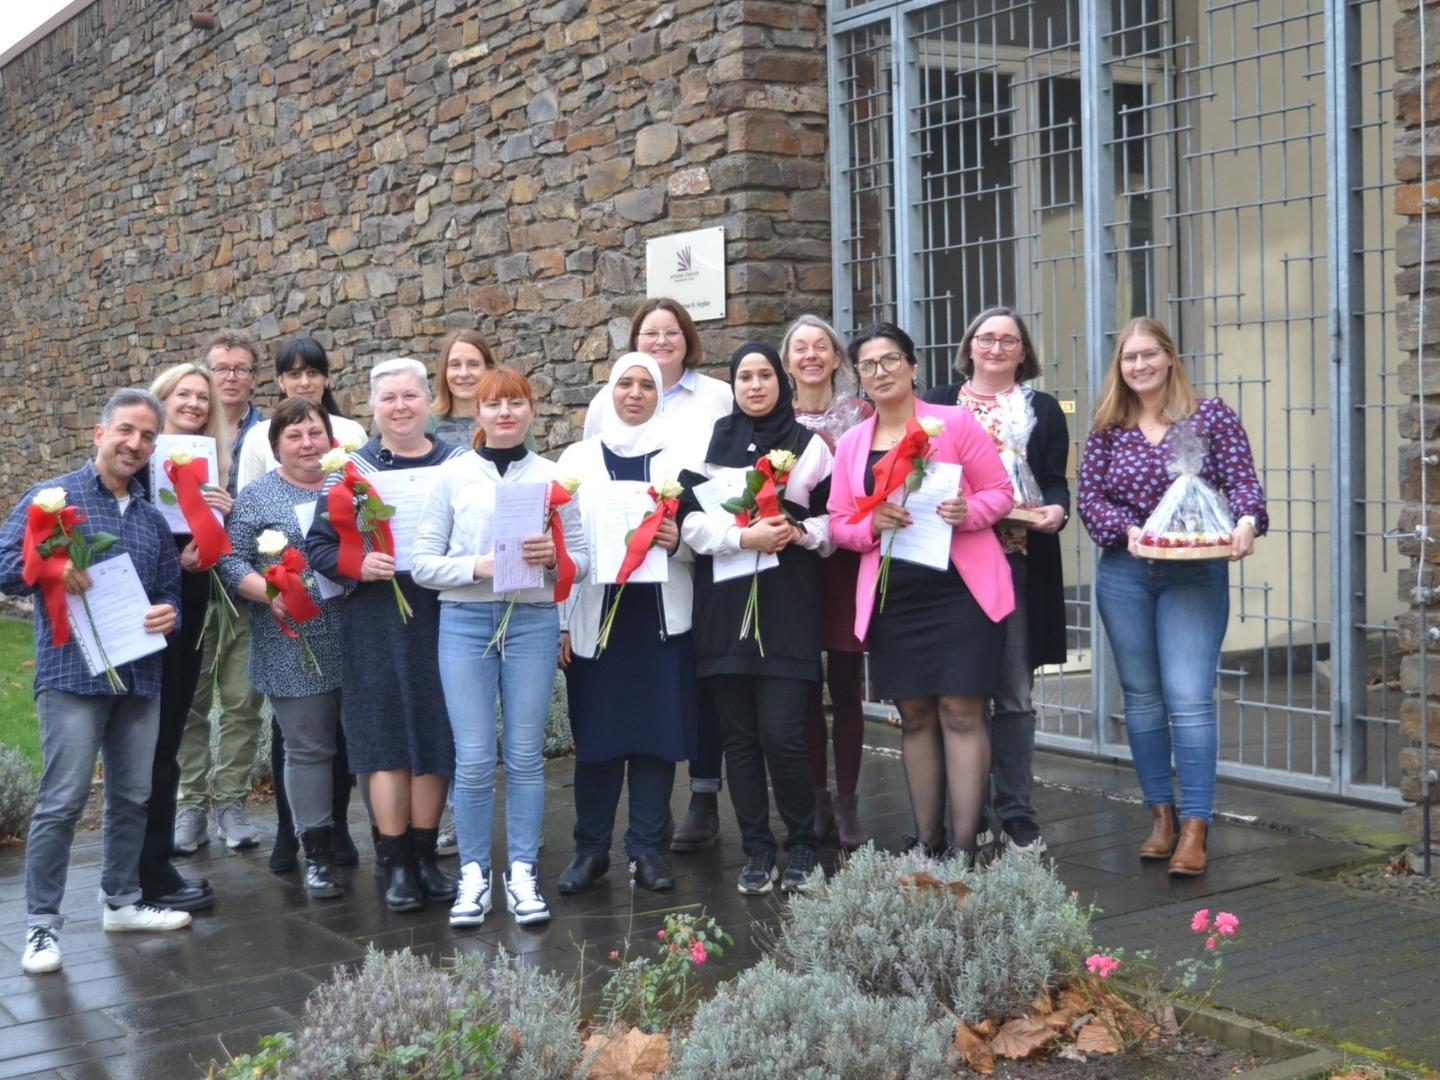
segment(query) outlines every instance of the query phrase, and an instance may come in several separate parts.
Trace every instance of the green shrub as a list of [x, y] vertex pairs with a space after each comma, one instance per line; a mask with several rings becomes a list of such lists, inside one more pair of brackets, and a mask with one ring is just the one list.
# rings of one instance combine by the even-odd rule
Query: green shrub
[[785, 971], [768, 958], [721, 987], [696, 1013], [687, 1039], [677, 1041], [673, 1080], [862, 1080], [884, 1077], [903, 1080], [954, 1076], [945, 1059], [953, 1033], [953, 1021], [932, 1021], [927, 1003], [906, 997], [879, 998], [863, 995], [847, 975], [819, 970], [801, 974]]
[[[1070, 970], [1090, 950], [1088, 919], [1048, 864], [1027, 854], [1010, 852], [984, 870], [966, 870], [958, 860], [943, 864], [918, 853], [895, 856], [868, 847], [853, 855], [846, 867], [809, 895], [793, 899], [784, 917], [775, 953], [797, 971], [831, 972], [849, 977], [867, 995], [911, 997], [950, 1007], [969, 1022], [1003, 1014], [1033, 998], [1059, 970]], [[971, 890], [962, 900], [948, 888], [905, 885], [903, 875], [925, 873], [942, 882], [960, 881]]]
[[39, 783], [38, 777], [28, 761], [21, 753], [6, 746], [0, 746], [0, 838], [12, 836], [24, 837], [28, 830], [30, 818], [37, 798]]
[[502, 951], [492, 960], [463, 955], [455, 957], [451, 980], [469, 997], [481, 1000], [480, 1012], [488, 1022], [498, 1025], [504, 1033], [495, 1053], [499, 1075], [525, 1080], [569, 1080], [582, 1058], [578, 997], [575, 986], [561, 976], [541, 971], [523, 959]]

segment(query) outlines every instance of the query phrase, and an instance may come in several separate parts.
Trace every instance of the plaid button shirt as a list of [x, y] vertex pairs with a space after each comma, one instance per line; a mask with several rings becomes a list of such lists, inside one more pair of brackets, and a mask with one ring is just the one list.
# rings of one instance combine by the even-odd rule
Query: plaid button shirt
[[[37, 591], [22, 582], [22, 554], [28, 507], [37, 492], [45, 487], [63, 486], [69, 503], [88, 515], [82, 529], [87, 535], [104, 530], [120, 538], [117, 544], [97, 559], [97, 563], [127, 552], [134, 563], [141, 582], [153, 604], [171, 604], [179, 611], [180, 566], [175, 541], [161, 513], [145, 499], [142, 485], [132, 477], [129, 487], [130, 501], [122, 515], [117, 498], [105, 486], [92, 461], [87, 461], [78, 471], [33, 486], [11, 512], [0, 531], [0, 591], [12, 595], [32, 595]], [[104, 676], [91, 676], [82, 651], [74, 641], [60, 647], [54, 646], [50, 621], [42, 603], [35, 603], [35, 691], [45, 687], [69, 693], [108, 696], [111, 692]], [[160, 693], [162, 653], [157, 652], [116, 669], [133, 696], [148, 698]]]

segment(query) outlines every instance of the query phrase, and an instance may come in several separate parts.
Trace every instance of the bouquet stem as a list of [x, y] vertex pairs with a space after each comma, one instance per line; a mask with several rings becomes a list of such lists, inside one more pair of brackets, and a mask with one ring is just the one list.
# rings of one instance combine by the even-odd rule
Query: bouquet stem
[[290, 622], [294, 627], [297, 639], [302, 651], [302, 656], [305, 667], [315, 676], [319, 677], [322, 673], [321, 667], [298, 623], [291, 617]]
[[494, 634], [482, 654], [482, 658], [487, 657], [493, 649], [498, 646], [503, 658], [504, 646], [504, 639], [510, 619], [516, 604], [516, 599], [512, 598], [505, 610]]
[[600, 657], [608, 645], [613, 625], [626, 584], [621, 584], [608, 610], [600, 628], [596, 654], [596, 660]]
[[[883, 555], [877, 580], [877, 588], [879, 592], [879, 611], [884, 612], [888, 591], [888, 587], [893, 549], [899, 529], [892, 529]], [[905, 508], [910, 491], [908, 485], [902, 489], [901, 509]]]
[[[391, 583], [401, 620], [403, 624], [408, 624], [409, 619], [413, 614], [413, 609], [404, 596], [397, 578], [391, 577]], [[387, 550], [383, 534], [377, 529], [373, 534], [377, 550], [384, 554], [394, 554]]]
[[[752, 576], [752, 580], [743, 617], [739, 636], [742, 640], [753, 633], [761, 658], [764, 658], [763, 640], [761, 635], [757, 570]], [[759, 557], [757, 553], [757, 568]]]
[[219, 642], [222, 647], [234, 639], [236, 635], [236, 624], [240, 616], [227, 591], [213, 566], [209, 571], [211, 580], [212, 608], [218, 610], [221, 623], [219, 630]]
[[106, 652], [95, 624], [91, 610], [88, 603], [88, 598], [83, 591], [81, 597], [83, 608], [102, 661], [104, 665], [107, 682], [112, 692], [118, 695], [126, 693], [126, 688], [117, 671], [110, 661]]

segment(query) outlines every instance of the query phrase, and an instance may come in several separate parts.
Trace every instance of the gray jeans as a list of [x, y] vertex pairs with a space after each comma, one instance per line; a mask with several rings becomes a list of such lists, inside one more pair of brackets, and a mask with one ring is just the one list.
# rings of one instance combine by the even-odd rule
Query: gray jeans
[[159, 717], [159, 697], [80, 695], [42, 687], [36, 699], [43, 766], [40, 787], [26, 846], [27, 926], [63, 927], [64, 918], [60, 913], [75, 830], [90, 791], [98, 752], [104, 763], [104, 808], [100, 900], [119, 907], [140, 901], [139, 862], [144, 835]]
[[1001, 823], [1024, 817], [1034, 819], [1036, 815], [1032, 802], [1033, 764], [1036, 720], [1032, 702], [1033, 674], [1029, 653], [1027, 615], [1025, 597], [1028, 567], [1025, 554], [1008, 554], [1007, 559], [1012, 570], [1016, 607], [1005, 623], [1005, 644], [1001, 657], [996, 690], [990, 702], [991, 776], [994, 813]]
[[297, 835], [312, 829], [329, 827], [333, 824], [332, 763], [337, 751], [337, 730], [340, 722], [341, 692], [336, 690], [325, 694], [297, 697], [270, 697], [272, 708], [285, 740], [284, 783]]

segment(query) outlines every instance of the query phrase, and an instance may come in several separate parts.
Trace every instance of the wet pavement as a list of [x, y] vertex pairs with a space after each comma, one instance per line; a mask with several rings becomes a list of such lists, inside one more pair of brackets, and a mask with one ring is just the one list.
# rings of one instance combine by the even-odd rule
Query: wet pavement
[[[733, 884], [744, 859], [731, 816], [722, 798], [723, 839], [712, 852], [671, 858], [678, 885], [671, 894], [631, 893], [618, 842], [609, 875], [582, 897], [559, 897], [554, 880], [571, 856], [570, 761], [549, 763], [542, 883], [556, 917], [546, 926], [519, 928], [499, 910], [477, 931], [451, 931], [443, 906], [398, 916], [383, 909], [357, 800], [351, 818], [363, 857], [344, 900], [312, 901], [302, 896], [295, 873], [276, 877], [265, 868], [269, 842], [247, 853], [228, 852], [217, 840], [181, 864], [186, 874], [208, 876], [219, 899], [186, 930], [167, 934], [104, 934], [98, 920], [99, 833], [77, 836], [65, 907], [63, 972], [34, 978], [20, 974], [24, 921], [23, 848], [0, 849], [0, 1077], [179, 1077], [201, 1075], [208, 1061], [253, 1050], [259, 1035], [294, 1025], [309, 992], [339, 965], [356, 962], [368, 948], [412, 948], [434, 958], [506, 948], [550, 969], [583, 976], [587, 997], [597, 993], [610, 954], [630, 935], [636, 950], [647, 950], [665, 910], [702, 904], [736, 939], [736, 947], [709, 968], [720, 979], [756, 961], [781, 899], [741, 897]], [[1128, 768], [1040, 754], [1037, 799], [1041, 825], [1065, 881], [1098, 908], [1094, 933], [1106, 945], [1154, 949], [1170, 959], [1195, 946], [1188, 919], [1197, 906], [1239, 914], [1245, 939], [1227, 958], [1215, 1003], [1324, 1041], [1383, 1054], [1393, 1061], [1440, 1065], [1440, 915], [1389, 898], [1361, 893], [1325, 880], [1330, 870], [1381, 857], [1402, 842], [1396, 814], [1223, 785], [1218, 805], [1233, 815], [1212, 832], [1209, 873], [1197, 880], [1171, 881], [1160, 865], [1143, 865], [1134, 854], [1149, 825]], [[883, 846], [898, 848], [911, 822], [893, 730], [871, 724], [861, 787], [864, 820]], [[688, 793], [676, 788], [675, 811], [683, 815]], [[262, 832], [273, 833], [273, 817], [255, 815]]]

